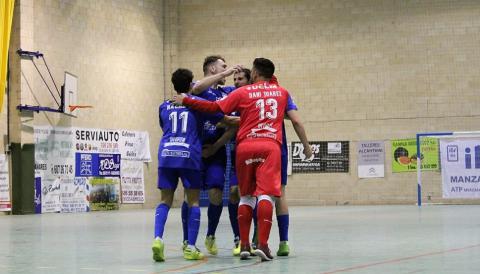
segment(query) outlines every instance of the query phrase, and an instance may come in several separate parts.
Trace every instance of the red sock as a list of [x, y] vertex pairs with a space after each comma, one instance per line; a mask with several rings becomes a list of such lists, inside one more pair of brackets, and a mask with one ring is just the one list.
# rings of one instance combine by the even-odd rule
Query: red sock
[[258, 202], [257, 211], [258, 233], [258, 243], [261, 245], [267, 245], [272, 224], [273, 206], [271, 202], [267, 200], [261, 200]]
[[250, 206], [243, 204], [238, 207], [238, 224], [239, 226], [240, 238], [242, 246], [243, 246], [250, 243], [249, 240], [249, 235], [253, 214], [253, 210]]

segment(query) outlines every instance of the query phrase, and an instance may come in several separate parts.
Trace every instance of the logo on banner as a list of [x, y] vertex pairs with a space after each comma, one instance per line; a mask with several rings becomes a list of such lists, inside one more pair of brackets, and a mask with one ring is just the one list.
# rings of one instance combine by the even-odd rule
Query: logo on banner
[[75, 176], [80, 177], [94, 177], [98, 176], [103, 177], [120, 177], [120, 164], [121, 158], [120, 154], [100, 154], [94, 153], [90, 154], [76, 153], [76, 165]]
[[[473, 156], [472, 151], [471, 147], [466, 147], [465, 150], [464, 160], [465, 164], [465, 169], [472, 169], [472, 165], [473, 163], [475, 169], [480, 169], [480, 145], [475, 145], [474, 147]], [[447, 161], [450, 162], [458, 162], [459, 158], [459, 150], [457, 145], [448, 145], [447, 148]], [[472, 155], [473, 157], [474, 161], [472, 164]]]
[[[465, 150], [465, 168], [467, 169], [471, 169], [472, 167], [472, 160], [471, 149], [470, 147], [466, 147]], [[475, 164], [474, 162], [475, 167], [473, 168], [478, 169], [480, 169], [480, 145], [476, 145], [474, 148], [474, 156]]]
[[450, 162], [458, 162], [458, 146], [456, 145], [447, 145], [447, 161]]
[[120, 176], [120, 154], [100, 154], [99, 157], [99, 175], [102, 176]]
[[90, 154], [80, 154], [80, 175], [83, 176], [90, 176], [93, 174], [92, 155]]

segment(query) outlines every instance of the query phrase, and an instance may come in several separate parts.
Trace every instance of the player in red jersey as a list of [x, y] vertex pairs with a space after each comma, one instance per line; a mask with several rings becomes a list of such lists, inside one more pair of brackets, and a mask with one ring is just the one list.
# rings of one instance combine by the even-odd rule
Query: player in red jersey
[[268, 246], [268, 240], [271, 228], [274, 203], [274, 197], [281, 197], [280, 168], [281, 164], [282, 125], [288, 98], [288, 91], [276, 84], [269, 83], [275, 70], [274, 64], [270, 60], [263, 58], [256, 58], [253, 63], [252, 77], [254, 84], [241, 87], [222, 100], [214, 102], [192, 100], [183, 95], [176, 96], [175, 101], [196, 110], [206, 112], [217, 112], [230, 113], [237, 110], [240, 114], [240, 124], [236, 139], [237, 146], [236, 165], [240, 194], [240, 203], [238, 211], [241, 245], [241, 259], [247, 259], [250, 255], [249, 233], [254, 209], [258, 197], [258, 206], [257, 213], [259, 234], [258, 239], [259, 243], [257, 248], [254, 252], [266, 262], [273, 259]]

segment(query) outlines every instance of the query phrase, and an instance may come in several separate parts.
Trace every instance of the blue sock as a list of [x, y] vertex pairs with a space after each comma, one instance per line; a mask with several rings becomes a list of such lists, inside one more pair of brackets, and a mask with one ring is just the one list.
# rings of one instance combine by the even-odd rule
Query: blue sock
[[165, 225], [167, 218], [169, 210], [169, 206], [163, 203], [162, 203], [157, 206], [156, 210], [155, 219], [155, 223], [154, 238], [158, 237], [163, 238], [163, 236]]
[[188, 214], [189, 212], [188, 203], [184, 201], [182, 204], [181, 211], [182, 226], [183, 232], [183, 241], [187, 240], [188, 238], [188, 222], [189, 218]]
[[278, 224], [280, 241], [288, 241], [288, 237], [289, 219], [289, 215], [287, 214], [285, 215], [277, 215], [277, 222]]
[[238, 208], [239, 204], [238, 203], [234, 204], [230, 202], [229, 201], [228, 206], [230, 222], [235, 239], [239, 238], [239, 232], [238, 217], [237, 219], [238, 213]]
[[199, 230], [200, 224], [200, 220], [201, 212], [199, 206], [195, 206], [190, 208], [188, 223], [188, 244], [191, 245], [195, 246]]
[[218, 205], [213, 205], [215, 204], [210, 203], [208, 207], [208, 213], [207, 211], [208, 217], [208, 225], [207, 236], [212, 235], [214, 236], [219, 222], [220, 217], [222, 212], [223, 206], [222, 204]]

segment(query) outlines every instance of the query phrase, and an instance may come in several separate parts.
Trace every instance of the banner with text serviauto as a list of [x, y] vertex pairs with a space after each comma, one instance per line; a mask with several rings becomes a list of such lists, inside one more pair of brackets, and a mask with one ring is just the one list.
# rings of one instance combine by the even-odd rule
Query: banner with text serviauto
[[[36, 176], [35, 187], [35, 196], [36, 212], [40, 213], [53, 212], [83, 212], [91, 210], [103, 210], [118, 209], [118, 204], [121, 200], [120, 182], [122, 161], [126, 160], [140, 163], [143, 172], [143, 162], [151, 161], [148, 132], [144, 132], [125, 130], [51, 127], [47, 126], [38, 126], [34, 128], [35, 148], [35, 172]], [[134, 200], [129, 203], [144, 203], [144, 193], [137, 190], [136, 194], [143, 196]], [[137, 187], [143, 189], [143, 174], [135, 180]], [[99, 199], [98, 204], [95, 204], [94, 198]]]

